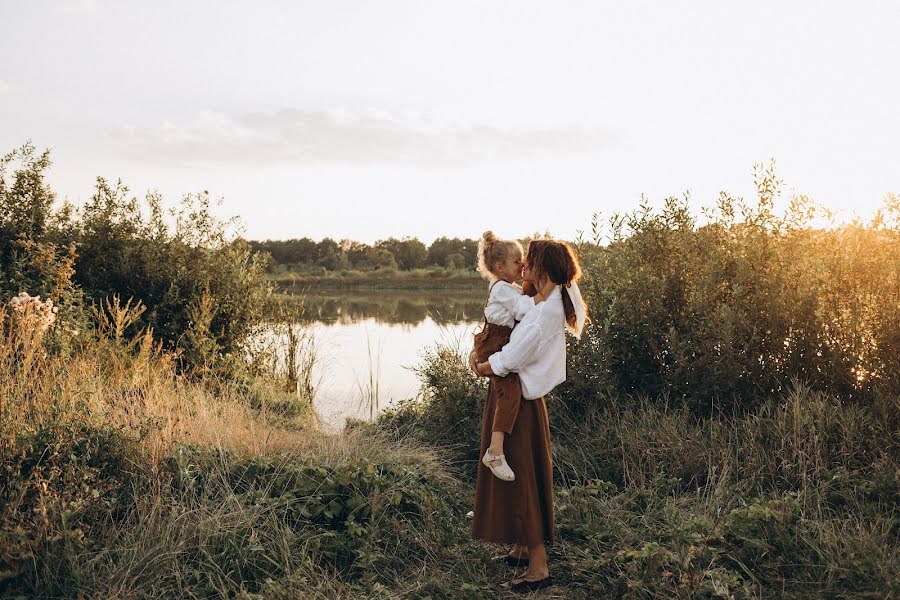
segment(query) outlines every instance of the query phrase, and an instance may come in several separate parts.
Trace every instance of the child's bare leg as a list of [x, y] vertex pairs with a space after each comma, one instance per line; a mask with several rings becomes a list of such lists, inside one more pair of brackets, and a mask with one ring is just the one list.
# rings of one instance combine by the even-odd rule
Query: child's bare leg
[[492, 455], [499, 455], [504, 454], [504, 441], [505, 433], [502, 431], [493, 431], [491, 434], [491, 440], [490, 444], [489, 449]]

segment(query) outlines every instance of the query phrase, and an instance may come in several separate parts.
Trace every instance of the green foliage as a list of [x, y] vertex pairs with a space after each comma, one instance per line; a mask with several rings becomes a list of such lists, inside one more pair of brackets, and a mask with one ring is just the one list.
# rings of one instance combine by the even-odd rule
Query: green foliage
[[[19, 459], [7, 468], [17, 483], [8, 496], [25, 495], [12, 510], [3, 510], [5, 547], [15, 551], [4, 558], [6, 589], [44, 596], [91, 590], [98, 594], [113, 594], [125, 582], [139, 597], [218, 597], [236, 594], [274, 596], [286, 593], [290, 583], [326, 575], [331, 580], [310, 585], [353, 591], [350, 595], [368, 596], [374, 590], [403, 585], [410, 568], [436, 553], [433, 544], [457, 544], [464, 527], [462, 497], [451, 480], [426, 477], [420, 469], [405, 464], [356, 461], [330, 466], [285, 455], [242, 458], [226, 451], [181, 446], [152, 472], [142, 472], [139, 479], [122, 479], [127, 470], [125, 459], [142, 460], [134, 446], [117, 439], [109, 446], [106, 433], [81, 429], [71, 438], [54, 429], [23, 440]], [[46, 475], [60, 471], [68, 473], [77, 465], [75, 476]]]
[[[596, 480], [560, 490], [557, 505], [561, 547], [553, 552], [569, 567], [568, 589], [582, 591], [585, 597], [664, 598], [753, 598], [773, 595], [804, 598], [831, 597], [871, 598], [892, 596], [900, 585], [895, 568], [899, 555], [882, 521], [874, 520], [862, 525], [853, 517], [845, 515], [809, 515], [795, 495], [743, 498], [733, 491], [710, 499], [702, 494], [689, 494], [673, 497], [664, 491], [668, 486], [662, 479], [663, 490], [652, 487], [633, 487], [622, 490], [607, 482]], [[854, 552], [841, 555], [833, 551], [836, 545], [854, 548]], [[869, 548], [868, 554], [858, 554], [861, 544]]]
[[592, 390], [611, 390], [623, 395], [646, 394], [683, 401], [696, 412], [731, 411], [749, 407], [786, 389], [791, 378], [800, 378], [817, 389], [868, 402], [877, 394], [900, 393], [900, 372], [895, 368], [900, 352], [900, 203], [889, 200], [883, 213], [867, 226], [858, 223], [821, 231], [808, 225], [813, 210], [807, 198], [794, 198], [784, 215], [775, 214], [773, 206], [780, 184], [771, 168], [757, 170], [758, 203], [752, 207], [722, 194], [715, 209], [707, 211], [708, 223], [699, 227], [689, 212], [687, 199], [669, 198], [659, 213], [644, 202], [639, 210], [610, 218], [610, 243], [602, 246], [599, 222], [594, 222], [595, 242], [578, 244], [584, 267], [584, 294], [590, 305], [593, 322], [580, 343], [570, 345], [569, 378], [565, 394], [590, 404]]
[[287, 272], [320, 275], [331, 272], [356, 271], [363, 272], [393, 270], [408, 271], [432, 267], [472, 271], [476, 262], [477, 240], [439, 237], [428, 247], [416, 238], [407, 237], [401, 239], [393, 238], [377, 241], [374, 245], [348, 240], [336, 241], [327, 237], [318, 242], [308, 238], [281, 240], [249, 241], [251, 248], [255, 251], [268, 253], [271, 258], [269, 273]]
[[180, 349], [186, 368], [212, 370], [230, 376], [244, 368], [248, 340], [265, 318], [274, 298], [265, 277], [266, 261], [262, 254], [252, 252], [247, 242], [233, 237], [234, 221], [221, 221], [212, 214], [212, 202], [207, 193], [185, 196], [178, 207], [165, 213], [160, 196], [151, 192], [141, 203], [119, 182], [114, 186], [99, 177], [94, 195], [78, 212], [66, 205], [54, 212], [54, 197], [44, 178], [50, 164], [48, 152], [38, 155], [30, 144], [0, 159], [0, 299], [24, 291], [52, 299], [60, 312], [57, 325], [48, 336], [48, 343], [60, 350], [71, 350], [74, 332], [82, 332], [88, 325], [85, 301], [99, 302], [114, 295], [139, 300], [147, 309], [127, 333], [133, 335], [148, 327], [170, 347]]
[[428, 258], [428, 251], [425, 245], [415, 238], [409, 238], [397, 239], [392, 237], [387, 239], [376, 242], [375, 247], [381, 249], [388, 251], [395, 259], [398, 266], [401, 270], [407, 270], [424, 267]]
[[95, 301], [113, 294], [140, 299], [148, 310], [135, 327], [151, 326], [156, 336], [171, 346], [181, 348], [189, 366], [205, 367], [212, 361], [232, 361], [243, 351], [248, 338], [264, 319], [272, 295], [264, 279], [265, 263], [261, 255], [252, 253], [246, 242], [229, 238], [230, 222], [219, 221], [211, 214], [211, 201], [207, 193], [184, 197], [180, 206], [169, 214], [176, 226], [167, 225], [160, 198], [151, 193], [142, 204], [120, 184], [113, 186], [98, 178], [96, 192], [72, 225], [71, 234], [78, 246], [80, 255], [76, 268], [76, 280]]
[[477, 240], [439, 237], [431, 245], [428, 250], [428, 263], [437, 266], [446, 266], [452, 268], [473, 268], [477, 261]]
[[0, 587], [4, 580], [30, 577], [34, 574], [36, 565], [51, 557], [44, 566], [55, 580], [53, 593], [62, 593], [76, 575], [78, 565], [70, 560], [76, 553], [89, 550], [96, 533], [108, 524], [104, 521], [118, 519], [132, 498], [133, 467], [126, 458], [134, 445], [118, 431], [107, 429], [96, 430], [84, 425], [71, 423], [45, 426], [35, 430], [22, 432], [12, 447], [3, 449], [0, 496], [0, 544], [4, 550], [0, 558]]
[[453, 450], [455, 458], [461, 461], [464, 475], [469, 475], [480, 456], [481, 418], [487, 391], [486, 379], [473, 377], [458, 350], [443, 345], [426, 352], [418, 369], [422, 384], [422, 393], [420, 397], [402, 402], [383, 412], [375, 426], [382, 431], [388, 431], [400, 439], [410, 436], [430, 444]]
[[50, 165], [49, 151], [38, 155], [30, 143], [0, 158], [0, 302], [4, 303], [20, 292], [51, 299], [59, 311], [56, 327], [45, 336], [47, 344], [58, 351], [71, 352], [73, 333], [83, 330], [88, 322], [82, 292], [73, 280], [76, 258], [75, 245], [60, 240], [57, 231], [67, 212], [65, 207], [59, 214], [51, 211], [54, 195], [44, 181], [44, 174]]

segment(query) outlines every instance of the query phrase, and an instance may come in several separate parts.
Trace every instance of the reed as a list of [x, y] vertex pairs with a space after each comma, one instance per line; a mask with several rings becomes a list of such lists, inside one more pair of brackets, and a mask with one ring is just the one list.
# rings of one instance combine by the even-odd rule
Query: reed
[[380, 395], [382, 344], [380, 339], [373, 343], [372, 335], [367, 330], [366, 334], [367, 368], [364, 381], [356, 380], [360, 406], [368, 408], [369, 420], [373, 420], [377, 415], [380, 409]]

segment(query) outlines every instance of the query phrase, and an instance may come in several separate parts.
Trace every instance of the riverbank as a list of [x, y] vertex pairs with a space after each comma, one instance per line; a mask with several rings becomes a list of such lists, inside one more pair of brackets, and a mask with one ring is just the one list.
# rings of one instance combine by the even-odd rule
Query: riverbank
[[269, 281], [273, 283], [279, 293], [287, 295], [301, 295], [309, 291], [361, 289], [366, 290], [452, 290], [468, 292], [485, 292], [487, 283], [476, 271], [464, 269], [428, 268], [405, 271], [396, 270], [327, 272], [323, 274], [308, 274], [291, 272], [269, 275]]
[[[427, 389], [421, 402], [404, 405], [373, 424], [355, 423], [335, 436], [321, 433], [289, 394], [264, 386], [218, 388], [177, 377], [164, 354], [132, 353], [122, 341], [90, 343], [69, 359], [40, 360], [30, 373], [0, 366], [0, 392], [10, 400], [2, 412], [0, 447], [5, 480], [0, 499], [0, 595], [12, 597], [319, 599], [352, 598], [487, 599], [505, 597], [498, 586], [517, 572], [490, 559], [502, 549], [471, 540], [466, 513], [471, 506], [484, 382], [472, 376], [454, 353], [441, 350], [425, 360], [420, 372]], [[556, 542], [548, 551], [556, 585], [534, 595], [538, 598], [857, 598], [894, 598], [900, 591], [897, 516], [897, 411], [888, 399], [869, 407], [855, 406], [801, 386], [753, 412], [733, 418], [696, 419], [686, 411], [655, 399], [604, 398], [591, 413], [572, 421], [562, 395], [548, 400], [554, 446]]]

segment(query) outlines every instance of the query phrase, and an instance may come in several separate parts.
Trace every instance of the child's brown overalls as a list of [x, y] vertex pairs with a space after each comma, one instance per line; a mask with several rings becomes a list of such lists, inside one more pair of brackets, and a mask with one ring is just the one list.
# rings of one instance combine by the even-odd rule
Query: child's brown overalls
[[[493, 375], [489, 376], [489, 396], [494, 395], [496, 402], [496, 409], [493, 416], [492, 431], [502, 431], [508, 434], [512, 432], [521, 404], [522, 395], [520, 379], [517, 373], [510, 373], [504, 377]], [[489, 323], [485, 317], [483, 329], [474, 335], [474, 349], [478, 363], [486, 361], [490, 355], [498, 351], [509, 342], [512, 328], [506, 326]]]

